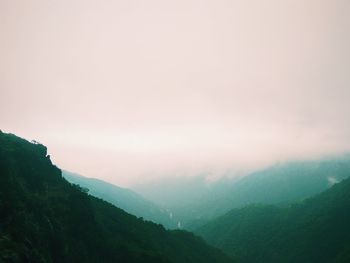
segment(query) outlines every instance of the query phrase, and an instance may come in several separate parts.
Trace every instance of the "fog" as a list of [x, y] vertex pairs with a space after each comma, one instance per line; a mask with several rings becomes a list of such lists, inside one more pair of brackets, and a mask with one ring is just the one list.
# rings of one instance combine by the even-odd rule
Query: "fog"
[[104, 1], [83, 0], [39, 1], [1, 0], [0, 8], [0, 127], [3, 131], [39, 141], [48, 146], [52, 159], [59, 167], [88, 176], [100, 178], [121, 185], [127, 185], [161, 176], [194, 175], [205, 172], [214, 176], [224, 174], [228, 170], [240, 173], [285, 160], [311, 158], [348, 152], [350, 148], [350, 108], [347, 104], [350, 100], [350, 2], [346, 0], [294, 0], [202, 1], [196, 0], [162, 1], [158, 0]]

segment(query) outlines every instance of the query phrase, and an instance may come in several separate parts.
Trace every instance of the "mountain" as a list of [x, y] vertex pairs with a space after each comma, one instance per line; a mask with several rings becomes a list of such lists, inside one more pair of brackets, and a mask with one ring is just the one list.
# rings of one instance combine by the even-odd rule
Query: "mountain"
[[58, 262], [62, 263], [71, 262], [162, 262], [172, 263], [183, 262], [210, 262], [227, 263], [232, 261], [217, 249], [210, 247], [200, 238], [195, 236], [191, 233], [179, 230], [169, 231], [162, 226], [133, 216], [105, 201], [87, 194], [85, 189], [67, 182], [61, 175], [61, 170], [52, 164], [45, 146], [35, 143], [31, 143], [14, 135], [0, 132], [0, 262]]
[[[212, 183], [206, 182], [205, 176], [200, 176], [188, 179], [179, 179], [176, 183], [169, 181], [167, 187], [165, 182], [156, 183], [137, 188], [139, 192], [154, 202], [161, 203], [156, 193], [159, 193], [158, 186], [161, 185], [162, 194], [166, 196], [167, 192], [163, 189], [169, 189], [170, 197], [178, 192], [177, 199], [170, 198], [177, 201], [170, 201], [165, 204], [166, 197], [163, 198], [163, 204], [168, 210], [172, 211], [174, 219], [181, 222], [183, 227], [186, 229], [192, 230], [219, 216], [223, 215], [232, 209], [242, 207], [252, 203], [275, 204], [286, 204], [305, 199], [323, 191], [331, 187], [334, 183], [339, 182], [349, 176], [350, 164], [350, 155], [344, 155], [331, 158], [325, 158], [320, 160], [289, 162], [269, 167], [252, 173], [240, 178], [236, 178], [224, 177], [217, 181]], [[186, 190], [190, 192], [196, 187], [192, 187], [196, 182], [199, 189], [196, 196], [191, 192], [192, 198], [187, 198], [191, 194], [186, 194]], [[180, 187], [188, 182], [189, 186]]]
[[195, 227], [203, 218], [203, 222], [207, 222], [208, 218], [203, 216], [203, 215], [208, 212], [197, 209], [207, 202], [211, 202], [211, 198], [215, 198], [215, 193], [223, 194], [229, 191], [231, 186], [234, 181], [233, 179], [228, 183], [222, 183], [224, 179], [214, 183], [208, 183], [207, 178], [208, 174], [203, 174], [196, 176], [187, 176], [179, 175], [156, 179], [152, 181], [138, 184], [132, 186], [132, 189], [139, 193], [158, 205], [164, 207], [171, 212], [173, 220], [177, 222], [183, 227], [191, 229], [190, 225], [194, 222]]
[[94, 196], [102, 199], [124, 210], [129, 213], [157, 223], [161, 224], [168, 228], [177, 228], [177, 222], [173, 221], [169, 212], [163, 209], [151, 202], [145, 199], [140, 195], [128, 189], [119, 187], [117, 186], [98, 179], [92, 178], [83, 177], [83, 176], [62, 170], [62, 175], [65, 179], [74, 184], [80, 185], [80, 186], [89, 190], [88, 193]]
[[284, 208], [270, 205], [250, 205], [243, 208], [235, 209], [198, 229], [196, 233], [200, 235], [211, 244], [221, 249], [237, 259], [240, 263], [256, 263], [260, 262], [279, 263], [296, 263], [300, 262], [317, 263], [343, 263], [350, 262], [350, 179], [345, 179], [328, 190], [311, 198]]

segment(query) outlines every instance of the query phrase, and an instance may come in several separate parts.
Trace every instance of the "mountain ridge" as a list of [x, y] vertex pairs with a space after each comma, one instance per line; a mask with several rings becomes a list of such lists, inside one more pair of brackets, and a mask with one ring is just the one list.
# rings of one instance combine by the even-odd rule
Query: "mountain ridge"
[[[209, 186], [205, 185], [205, 176], [197, 176], [199, 178], [179, 179], [178, 186], [172, 189], [170, 183], [164, 182], [165, 186], [155, 184], [148, 187], [147, 191], [142, 191], [141, 187], [139, 192], [154, 202], [157, 202], [157, 188], [169, 189], [170, 196], [176, 194], [178, 188], [182, 188], [178, 192], [200, 188], [201, 196], [191, 195], [196, 197], [190, 200], [177, 201], [180, 205], [174, 205], [170, 202], [166, 208], [172, 211], [176, 220], [181, 222], [185, 229], [193, 230], [218, 216], [220, 216], [235, 208], [243, 207], [250, 204], [257, 203], [280, 205], [284, 205], [308, 198], [327, 189], [333, 184], [349, 177], [350, 163], [350, 154], [343, 155], [313, 160], [287, 162], [256, 171], [240, 178], [232, 178], [224, 177]], [[186, 194], [182, 194], [175, 198], [186, 197]], [[202, 185], [192, 187], [191, 183]], [[161, 194], [166, 195], [166, 191], [162, 190]], [[181, 186], [188, 184], [190, 186], [183, 187]]]
[[149, 222], [131, 215], [107, 202], [87, 194], [85, 190], [77, 185], [72, 185], [62, 177], [60, 169], [53, 165], [44, 145], [29, 142], [12, 134], [0, 133], [0, 262], [66, 263], [75, 262], [119, 262], [142, 263], [152, 262], [167, 263], [194, 262], [207, 263], [211, 262], [222, 263], [229, 263], [233, 261], [220, 251], [208, 245], [200, 238], [188, 232], [178, 230], [168, 231], [163, 226]]
[[177, 222], [172, 221], [169, 212], [144, 198], [139, 194], [127, 188], [121, 187], [96, 178], [87, 177], [74, 173], [62, 169], [62, 176], [70, 182], [76, 184], [88, 189], [90, 194], [97, 197], [109, 202], [114, 205], [124, 210], [129, 213], [153, 222], [161, 224], [168, 228], [172, 228], [173, 229], [177, 227]]
[[239, 262], [246, 263], [268, 262], [275, 263], [291, 263], [302, 262], [317, 263], [350, 262], [350, 227], [348, 223], [350, 219], [350, 177], [333, 186], [329, 189], [312, 197], [285, 207], [257, 204], [235, 209], [199, 228], [194, 232], [200, 235], [209, 243], [221, 249], [230, 255], [236, 257]]

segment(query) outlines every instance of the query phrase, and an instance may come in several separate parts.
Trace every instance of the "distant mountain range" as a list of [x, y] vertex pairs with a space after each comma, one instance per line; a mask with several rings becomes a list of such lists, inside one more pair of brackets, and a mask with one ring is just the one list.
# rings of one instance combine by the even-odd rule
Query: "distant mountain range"
[[220, 251], [208, 245], [200, 238], [188, 232], [178, 230], [168, 231], [162, 226], [133, 216], [103, 200], [87, 194], [86, 189], [68, 182], [61, 176], [61, 170], [52, 164], [45, 146], [35, 143], [31, 143], [12, 134], [5, 134], [0, 131], [0, 262], [67, 263], [76, 262], [103, 263], [116, 262], [141, 263], [155, 262], [164, 263], [228, 263], [233, 261]]
[[89, 194], [102, 199], [124, 210], [129, 213], [134, 215], [163, 225], [168, 228], [176, 228], [178, 223], [171, 219], [171, 213], [163, 209], [151, 202], [145, 199], [140, 195], [133, 191], [125, 188], [122, 188], [99, 179], [83, 177], [83, 176], [77, 174], [62, 170], [62, 176], [70, 182], [74, 184], [80, 185], [82, 187], [87, 189]]
[[231, 209], [245, 206], [253, 203], [274, 204], [286, 204], [304, 199], [310, 197], [327, 189], [335, 183], [341, 181], [349, 176], [350, 164], [350, 155], [343, 155], [332, 158], [310, 161], [306, 161], [290, 162], [273, 166], [252, 173], [240, 178], [236, 178], [224, 177], [217, 181], [212, 183], [207, 183], [205, 175], [189, 178], [174, 178], [167, 181], [163, 180], [146, 185], [140, 185], [134, 188], [147, 198], [156, 203], [161, 204], [173, 213], [174, 219], [181, 222], [183, 227], [190, 230], [194, 229], [211, 220], [226, 213]]
[[350, 262], [350, 179], [346, 179], [324, 192], [304, 201], [283, 208], [269, 205], [251, 205], [243, 208], [235, 209], [205, 225], [195, 231], [211, 244], [221, 249], [242, 263], [257, 263], [261, 262], [278, 263], [297, 263], [301, 262], [314, 263], [345, 263]]

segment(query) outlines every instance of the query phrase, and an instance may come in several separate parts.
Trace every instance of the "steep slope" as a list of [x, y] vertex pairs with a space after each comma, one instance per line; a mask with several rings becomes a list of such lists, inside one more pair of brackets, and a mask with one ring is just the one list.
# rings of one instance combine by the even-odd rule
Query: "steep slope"
[[89, 190], [88, 193], [94, 196], [102, 199], [124, 210], [129, 213], [143, 218], [163, 225], [168, 228], [177, 228], [177, 222], [173, 221], [170, 215], [166, 210], [161, 208], [153, 203], [145, 199], [140, 195], [128, 189], [119, 187], [117, 186], [98, 179], [85, 177], [66, 171], [62, 171], [62, 176], [71, 183], [80, 185], [80, 186]]
[[233, 210], [223, 216], [200, 228], [196, 232], [206, 239], [209, 243], [236, 257], [241, 263], [255, 263], [259, 262], [280, 263], [293, 263], [302, 262], [315, 263], [350, 262], [350, 178], [336, 185], [330, 189], [312, 198], [286, 208], [280, 208], [272, 206], [255, 205]]
[[[176, 221], [181, 221], [184, 228], [191, 230], [213, 219], [226, 213], [231, 209], [245, 206], [253, 203], [276, 204], [286, 204], [301, 200], [310, 197], [327, 189], [337, 182], [339, 182], [349, 176], [350, 164], [350, 155], [344, 155], [332, 158], [310, 161], [305, 161], [291, 162], [273, 166], [266, 169], [257, 171], [238, 179], [225, 177], [211, 184], [205, 183], [205, 176], [200, 176], [196, 179], [192, 178], [190, 182], [195, 181], [201, 186], [200, 195], [192, 199], [188, 199], [186, 194], [179, 195], [177, 202], [168, 202], [167, 208], [172, 212]], [[152, 198], [156, 197], [157, 189], [157, 183], [143, 190], [140, 186], [139, 191], [153, 201], [160, 201]], [[175, 192], [178, 188], [175, 183], [172, 191]], [[193, 188], [184, 187], [183, 189], [191, 191]], [[186, 181], [177, 184], [183, 185]], [[186, 200], [180, 200], [183, 196]], [[168, 188], [172, 188], [170, 184]], [[178, 190], [180, 192], [185, 190]]]
[[56, 166], [52, 165], [45, 146], [28, 142], [13, 135], [0, 132], [0, 262], [130, 262], [232, 262], [218, 250], [209, 246], [201, 239], [188, 232], [178, 231], [167, 231], [162, 226], [139, 219], [100, 199], [87, 195], [82, 188], [70, 184], [61, 176], [61, 172]]

